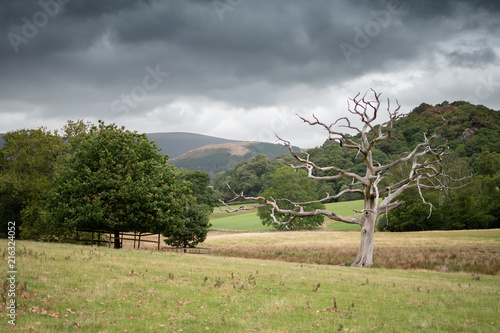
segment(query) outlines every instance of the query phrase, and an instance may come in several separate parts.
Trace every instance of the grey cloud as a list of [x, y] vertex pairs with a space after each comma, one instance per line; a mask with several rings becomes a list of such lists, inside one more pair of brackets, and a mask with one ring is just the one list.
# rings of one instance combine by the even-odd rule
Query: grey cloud
[[454, 51], [448, 54], [450, 64], [454, 66], [469, 68], [478, 68], [483, 67], [487, 65], [493, 64], [498, 62], [498, 58], [494, 50], [488, 47], [489, 48], [485, 48], [469, 52], [461, 51]]

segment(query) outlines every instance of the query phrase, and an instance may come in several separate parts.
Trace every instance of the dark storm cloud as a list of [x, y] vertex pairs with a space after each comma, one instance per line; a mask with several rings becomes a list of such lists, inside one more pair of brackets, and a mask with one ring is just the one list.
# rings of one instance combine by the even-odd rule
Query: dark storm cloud
[[[434, 67], [435, 57], [445, 55], [449, 64], [458, 68], [483, 67], [495, 64], [498, 59], [491, 41], [484, 34], [499, 35], [499, 1], [364, 0], [353, 1], [299, 0], [275, 1], [254, 0], [174, 0], [170, 1], [150, 0], [28, 0], [22, 1], [3, 1], [0, 8], [0, 113], [3, 101], [12, 107], [10, 111], [29, 106], [49, 117], [110, 114], [110, 104], [133, 91], [146, 92], [147, 96], [129, 110], [131, 114], [142, 114], [181, 98], [201, 96], [231, 106], [245, 108], [283, 104], [287, 90], [302, 86], [309, 90], [320, 90], [330, 86], [341, 86], [345, 83], [372, 74], [384, 74], [421, 66]], [[143, 82], [148, 74], [148, 69], [157, 67], [169, 75], [153, 89], [145, 89]], [[465, 32], [482, 43], [468, 47], [454, 44], [445, 49], [440, 48]]]
[[[441, 16], [454, 14], [452, 1], [402, 1], [398, 14], [392, 14], [387, 24], [366, 48], [369, 52], [354, 53], [352, 66], [345, 66], [346, 59], [339, 45], [342, 41], [360, 49], [355, 43], [356, 33], [353, 29], [357, 27], [363, 30], [374, 17], [371, 12], [387, 11], [389, 1], [342, 1], [333, 3], [324, 1], [273, 1], [243, 1], [240, 6], [224, 13], [224, 21], [220, 21], [212, 1], [81, 1], [73, 0], [64, 5], [61, 14], [52, 18], [33, 40], [19, 46], [20, 52], [15, 55], [7, 43], [3, 43], [2, 56], [18, 60], [30, 55], [39, 58], [43, 56], [51, 57], [57, 53], [70, 57], [76, 52], [90, 49], [105, 35], [116, 52], [117, 63], [127, 62], [127, 53], [135, 53], [139, 56], [128, 61], [133, 70], [140, 61], [161, 63], [169, 66], [175, 77], [182, 76], [192, 78], [196, 76], [208, 77], [204, 87], [217, 85], [217, 76], [233, 76], [245, 80], [263, 80], [281, 84], [305, 83], [310, 84], [320, 84], [354, 75], [359, 75], [372, 68], [383, 66], [395, 59], [407, 59], [418, 56], [420, 45], [427, 41], [420, 39], [407, 40], [408, 28], [397, 26], [397, 22], [425, 20], [437, 15]], [[41, 9], [38, 1], [30, 1], [21, 6], [16, 2], [4, 9], [4, 16], [9, 17], [7, 30], [20, 32], [22, 16], [28, 18]], [[494, 2], [473, 1], [478, 6], [495, 8]], [[97, 77], [101, 72], [98, 59], [94, 59]], [[106, 64], [107, 59], [101, 59], [102, 63]]]

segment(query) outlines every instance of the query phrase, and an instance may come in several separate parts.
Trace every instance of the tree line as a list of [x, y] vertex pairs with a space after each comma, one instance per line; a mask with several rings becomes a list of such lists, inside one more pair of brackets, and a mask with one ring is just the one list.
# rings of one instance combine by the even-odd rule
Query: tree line
[[129, 131], [114, 124], [106, 124], [100, 121], [98, 125], [70, 120], [61, 133], [43, 128], [12, 131], [4, 136], [4, 145], [0, 150], [0, 217], [5, 231], [8, 221], [16, 221], [20, 238], [50, 241], [72, 241], [77, 230], [101, 230], [115, 233], [115, 248], [120, 247], [118, 236], [120, 232], [147, 232], [160, 233], [167, 237], [166, 243], [172, 246], [191, 247], [205, 240], [209, 225], [209, 215], [218, 201], [212, 190], [208, 187], [210, 180], [205, 172], [178, 170], [167, 162], [168, 156], [160, 154], [158, 147], [143, 134]]

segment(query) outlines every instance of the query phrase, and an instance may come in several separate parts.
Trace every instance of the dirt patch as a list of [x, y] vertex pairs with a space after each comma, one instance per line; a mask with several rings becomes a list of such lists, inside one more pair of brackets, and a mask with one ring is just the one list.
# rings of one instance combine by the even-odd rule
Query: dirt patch
[[214, 152], [227, 152], [235, 156], [243, 156], [250, 152], [250, 145], [257, 142], [228, 142], [228, 143], [208, 145], [190, 151], [176, 158], [171, 160], [173, 162], [182, 160], [188, 158], [200, 158], [208, 155]]

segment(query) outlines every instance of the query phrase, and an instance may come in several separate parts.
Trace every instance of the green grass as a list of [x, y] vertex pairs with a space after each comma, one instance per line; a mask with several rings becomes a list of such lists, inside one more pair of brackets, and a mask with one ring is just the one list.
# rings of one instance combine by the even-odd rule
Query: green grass
[[[245, 211], [241, 211], [233, 213], [229, 213], [216, 209], [212, 215], [210, 221], [212, 225], [211, 230], [244, 231], [271, 231], [276, 229], [263, 225], [256, 213], [256, 210]], [[356, 214], [354, 209], [361, 210], [363, 207], [363, 200], [358, 200], [354, 201], [332, 203], [326, 204], [326, 209], [333, 211], [338, 215], [347, 216], [352, 216]], [[360, 230], [360, 225], [349, 224], [338, 222], [325, 221], [326, 228], [333, 230]], [[236, 208], [241, 205], [232, 205], [231, 208]]]
[[356, 201], [337, 202], [333, 203], [329, 203], [325, 205], [327, 210], [334, 211], [337, 215], [346, 216], [352, 216], [356, 214], [357, 213], [353, 210], [362, 210], [363, 208], [363, 200], [354, 200]]
[[232, 215], [216, 219], [211, 219], [210, 222], [212, 225], [211, 230], [247, 231], [252, 232], [270, 231], [277, 230], [272, 227], [263, 225], [261, 221], [257, 215], [256, 216], [256, 211], [252, 211], [252, 212], [244, 214]]
[[[353, 210], [363, 210], [363, 200], [355, 200], [357, 201], [352, 201], [332, 203], [326, 205], [326, 209], [333, 211], [338, 215], [345, 216], [352, 216], [358, 214]], [[340, 222], [329, 221], [325, 223], [327, 229], [338, 231], [360, 231], [361, 229], [360, 225], [355, 224], [351, 224]]]
[[351, 224], [340, 222], [331, 222], [327, 224], [326, 223], [326, 228], [336, 231], [360, 231], [361, 229], [360, 225], [356, 224]]
[[[375, 269], [364, 269], [209, 256], [176, 254], [126, 249], [118, 250], [81, 246], [17, 241], [18, 286], [17, 330], [22, 331], [55, 332], [136, 332], [152, 331], [165, 332], [294, 332], [304, 331], [325, 332], [345, 331], [352, 332], [455, 332], [492, 332], [500, 330], [499, 311], [500, 277], [418, 271]], [[2, 301], [0, 330], [6, 331], [12, 328], [7, 323], [5, 305]], [[0, 275], [5, 282], [7, 261]], [[0, 246], [6, 250], [7, 242], [2, 240]], [[3, 296], [7, 297], [4, 285]]]

